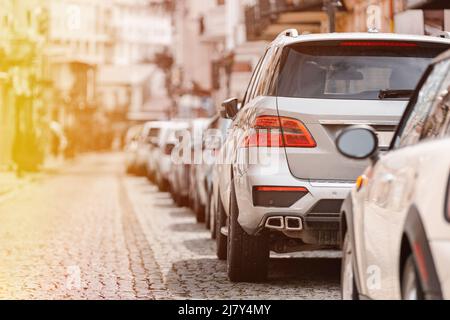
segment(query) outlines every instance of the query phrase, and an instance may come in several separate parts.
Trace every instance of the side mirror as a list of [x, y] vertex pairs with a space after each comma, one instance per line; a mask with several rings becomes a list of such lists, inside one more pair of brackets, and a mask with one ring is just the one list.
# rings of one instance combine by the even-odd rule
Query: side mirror
[[237, 98], [232, 98], [225, 100], [222, 104], [220, 112], [221, 117], [227, 119], [233, 119], [236, 115], [238, 112], [238, 108], [239, 102]]
[[335, 143], [337, 148], [340, 153], [346, 157], [351, 159], [362, 160], [366, 159], [371, 158], [373, 159], [377, 157], [379, 143], [378, 138], [375, 132], [371, 127], [367, 126], [351, 126], [341, 131], [338, 135]]

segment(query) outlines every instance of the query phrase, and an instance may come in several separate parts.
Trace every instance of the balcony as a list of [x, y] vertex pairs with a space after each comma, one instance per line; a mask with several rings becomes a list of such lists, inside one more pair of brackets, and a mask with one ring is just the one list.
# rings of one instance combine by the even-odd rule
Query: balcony
[[288, 28], [297, 28], [301, 32], [314, 33], [325, 32], [328, 25], [327, 16], [323, 10], [323, 0], [257, 0], [256, 4], [245, 9], [245, 18], [246, 24], [247, 40], [251, 41], [262, 40], [271, 40], [280, 32]]

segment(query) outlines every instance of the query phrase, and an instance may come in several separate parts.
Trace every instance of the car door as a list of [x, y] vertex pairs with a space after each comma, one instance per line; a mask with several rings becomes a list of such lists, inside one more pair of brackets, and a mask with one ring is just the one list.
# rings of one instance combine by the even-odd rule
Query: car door
[[397, 132], [391, 151], [380, 159], [374, 167], [371, 178], [368, 183], [365, 198], [363, 204], [362, 227], [360, 237], [363, 242], [363, 259], [361, 259], [361, 266], [365, 272], [365, 278], [362, 282], [365, 292], [370, 298], [379, 299], [393, 299], [400, 298], [400, 290], [398, 280], [398, 263], [401, 238], [405, 217], [411, 205], [410, 201], [417, 172], [418, 163], [423, 160], [414, 148], [408, 148], [420, 142], [426, 121], [443, 87], [443, 83], [450, 66], [449, 60], [434, 65], [419, 92], [414, 102], [409, 106]]

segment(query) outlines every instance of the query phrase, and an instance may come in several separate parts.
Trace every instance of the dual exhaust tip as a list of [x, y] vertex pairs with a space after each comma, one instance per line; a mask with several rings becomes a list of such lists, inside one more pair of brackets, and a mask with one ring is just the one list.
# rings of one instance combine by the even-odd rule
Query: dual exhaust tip
[[273, 217], [268, 217], [265, 224], [265, 227], [269, 229], [279, 230], [294, 231], [299, 231], [303, 229], [303, 223], [301, 218], [299, 217], [287, 216], [286, 217], [280, 216], [271, 216]]

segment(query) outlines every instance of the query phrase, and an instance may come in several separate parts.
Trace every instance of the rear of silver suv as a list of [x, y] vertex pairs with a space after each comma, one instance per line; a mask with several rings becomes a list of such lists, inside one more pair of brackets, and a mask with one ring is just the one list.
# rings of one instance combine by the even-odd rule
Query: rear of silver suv
[[[233, 118], [232, 131], [224, 146], [220, 182], [221, 193], [217, 228], [222, 231], [217, 239], [219, 257], [224, 258], [225, 238], [227, 243], [228, 274], [232, 281], [258, 281], [266, 278], [269, 251], [287, 252], [335, 247], [339, 242], [338, 236], [340, 206], [366, 165], [342, 157], [335, 148], [334, 140], [338, 132], [349, 125], [368, 124], [377, 129], [381, 148], [387, 147], [408, 99], [429, 62], [437, 55], [449, 47], [450, 41], [439, 38], [385, 34], [323, 34], [293, 37], [281, 35], [271, 45], [255, 71], [240, 110], [235, 114], [228, 112], [228, 116]], [[269, 154], [269, 163], [251, 162], [252, 154]], [[227, 110], [233, 109], [225, 104]]]

